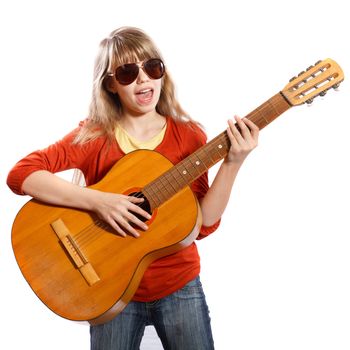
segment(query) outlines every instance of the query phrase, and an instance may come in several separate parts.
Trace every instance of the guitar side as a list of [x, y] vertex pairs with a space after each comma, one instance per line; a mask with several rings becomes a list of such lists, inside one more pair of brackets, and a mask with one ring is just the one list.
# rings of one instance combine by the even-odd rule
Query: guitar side
[[[141, 233], [139, 238], [128, 236], [124, 238], [118, 235], [106, 226], [96, 224], [96, 217], [88, 212], [69, 208], [47, 205], [34, 200], [28, 202], [17, 215], [12, 228], [12, 245], [17, 262], [23, 275], [39, 299], [54, 312], [62, 317], [77, 321], [87, 321], [96, 324], [108, 321], [120, 312], [132, 298], [142, 278], [144, 272], [151, 262], [159, 258], [173, 253], [191, 244], [198, 234], [201, 223], [200, 211], [197, 200], [190, 188], [186, 187], [153, 211], [148, 230]], [[100, 182], [90, 187], [98, 190], [119, 193], [130, 193], [131, 189], [141, 189], [174, 165], [160, 154], [152, 151], [140, 150], [128, 154], [121, 159]], [[55, 230], [55, 222], [62, 222], [68, 234], [61, 239]]]

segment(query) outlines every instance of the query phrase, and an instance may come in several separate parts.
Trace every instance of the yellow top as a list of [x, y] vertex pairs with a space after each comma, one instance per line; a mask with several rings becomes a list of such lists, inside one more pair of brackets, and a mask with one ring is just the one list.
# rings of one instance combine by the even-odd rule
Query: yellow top
[[150, 139], [146, 141], [140, 141], [130, 135], [119, 125], [116, 127], [115, 132], [116, 139], [120, 147], [124, 153], [128, 153], [135, 150], [142, 149], [154, 150], [163, 140], [166, 129], [166, 124], [159, 133]]

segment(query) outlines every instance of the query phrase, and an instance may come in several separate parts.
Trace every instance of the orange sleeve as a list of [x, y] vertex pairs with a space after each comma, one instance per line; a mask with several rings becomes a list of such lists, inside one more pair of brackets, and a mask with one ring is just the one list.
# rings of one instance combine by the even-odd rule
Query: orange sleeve
[[53, 173], [74, 168], [80, 168], [81, 164], [84, 160], [84, 148], [78, 145], [74, 145], [72, 142], [76, 134], [77, 128], [61, 140], [44, 149], [35, 151], [31, 153], [16, 163], [9, 173], [7, 179], [7, 184], [13, 192], [20, 195], [24, 195], [22, 189], [22, 185], [25, 179], [32, 173], [39, 170], [46, 170]]

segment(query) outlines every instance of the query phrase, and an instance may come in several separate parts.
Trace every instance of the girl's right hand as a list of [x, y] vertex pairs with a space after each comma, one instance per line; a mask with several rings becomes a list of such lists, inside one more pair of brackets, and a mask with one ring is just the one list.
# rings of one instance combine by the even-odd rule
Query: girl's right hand
[[107, 223], [119, 234], [125, 237], [127, 233], [139, 238], [139, 234], [133, 226], [136, 226], [143, 230], [148, 230], [147, 225], [134, 215], [138, 214], [147, 219], [152, 217], [137, 205], [142, 203], [143, 199], [130, 196], [99, 191], [85, 187], [82, 187], [67, 181], [45, 170], [40, 170], [32, 173], [25, 179], [22, 185], [23, 192], [39, 200], [50, 204], [59, 205], [63, 205], [69, 207], [93, 211], [103, 220]]
[[143, 230], [147, 230], [148, 226], [138, 218], [136, 217], [135, 213], [140, 215], [149, 220], [152, 216], [136, 204], [142, 203], [145, 199], [124, 195], [98, 191], [95, 191], [94, 200], [94, 204], [92, 210], [103, 220], [107, 223], [120, 235], [124, 237], [128, 234], [138, 237], [140, 235], [133, 226], [135, 225]]

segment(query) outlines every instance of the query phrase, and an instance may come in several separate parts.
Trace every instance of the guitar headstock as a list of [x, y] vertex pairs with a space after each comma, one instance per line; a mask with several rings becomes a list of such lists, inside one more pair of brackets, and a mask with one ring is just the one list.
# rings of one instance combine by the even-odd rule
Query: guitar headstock
[[316, 96], [324, 96], [329, 89], [332, 88], [336, 89], [344, 79], [344, 75], [340, 66], [332, 59], [325, 59], [325, 60], [316, 62], [316, 64], [307, 68], [306, 71], [301, 71], [297, 77], [293, 77], [281, 92], [291, 105], [299, 105], [305, 103], [311, 103]]

